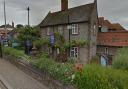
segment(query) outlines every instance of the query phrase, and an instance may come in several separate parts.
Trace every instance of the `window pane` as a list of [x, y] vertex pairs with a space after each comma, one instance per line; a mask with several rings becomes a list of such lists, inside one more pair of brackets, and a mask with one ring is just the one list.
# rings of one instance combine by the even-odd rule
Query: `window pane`
[[71, 47], [70, 55], [71, 57], [78, 58], [78, 47], [73, 47], [72, 49]]
[[78, 24], [72, 24], [72, 34], [78, 34]]

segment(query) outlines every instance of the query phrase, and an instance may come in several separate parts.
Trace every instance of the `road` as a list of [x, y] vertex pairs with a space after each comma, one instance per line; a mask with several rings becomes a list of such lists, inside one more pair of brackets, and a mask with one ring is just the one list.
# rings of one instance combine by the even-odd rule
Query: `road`
[[[7, 89], [48, 89], [48, 87], [47, 87], [41, 83], [34, 79], [28, 75], [26, 74], [15, 66], [13, 65], [9, 62], [5, 60], [1, 59], [0, 60], [0, 80], [4, 82], [3, 83], [9, 88]], [[3, 88], [1, 83], [0, 85], [0, 89], [4, 89], [4, 86]]]
[[0, 81], [0, 89], [7, 89], [5, 85], [3, 84], [1, 80]]

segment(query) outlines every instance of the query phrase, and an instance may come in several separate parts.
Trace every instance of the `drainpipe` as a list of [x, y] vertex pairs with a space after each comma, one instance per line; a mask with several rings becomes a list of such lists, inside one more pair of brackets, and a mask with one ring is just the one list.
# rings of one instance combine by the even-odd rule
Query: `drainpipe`
[[71, 31], [70, 32], [71, 29], [69, 24], [70, 24], [69, 14], [68, 16], [68, 24], [69, 36], [69, 58], [70, 56], [70, 52], [71, 46], [70, 48], [71, 39], [71, 35], [70, 37]]

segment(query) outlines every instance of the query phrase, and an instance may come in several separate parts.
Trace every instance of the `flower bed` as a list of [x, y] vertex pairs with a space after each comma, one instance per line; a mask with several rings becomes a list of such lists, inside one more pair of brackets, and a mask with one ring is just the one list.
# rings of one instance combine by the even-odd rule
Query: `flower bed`
[[32, 64], [41, 70], [46, 70], [50, 75], [56, 79], [60, 80], [61, 81], [65, 84], [72, 84], [73, 80], [72, 76], [74, 75], [74, 70], [72, 69], [73, 67], [73, 65], [68, 63], [58, 63], [53, 60], [49, 59], [50, 58], [45, 55], [42, 56], [44, 57], [37, 59], [39, 60], [34, 60], [32, 63]]

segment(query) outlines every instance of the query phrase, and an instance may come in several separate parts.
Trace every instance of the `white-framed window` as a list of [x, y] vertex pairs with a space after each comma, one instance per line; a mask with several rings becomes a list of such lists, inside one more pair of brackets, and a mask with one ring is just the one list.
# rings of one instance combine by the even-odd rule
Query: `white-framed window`
[[97, 33], [96, 29], [96, 25], [94, 23], [93, 30], [93, 35], [96, 35], [96, 31]]
[[63, 34], [63, 26], [58, 26], [58, 32], [61, 34]]
[[60, 50], [61, 49], [57, 48], [57, 54], [60, 54]]
[[108, 54], [108, 47], [106, 47], [105, 50], [105, 54]]
[[74, 34], [79, 34], [79, 28], [78, 24], [72, 24], [71, 27], [71, 33]]
[[50, 28], [48, 26], [46, 30], [46, 35], [50, 35]]
[[93, 28], [96, 29], [96, 25], [94, 24]]
[[78, 47], [72, 47], [70, 50], [70, 57], [74, 58], [78, 58], [78, 52], [79, 54], [78, 49]]

